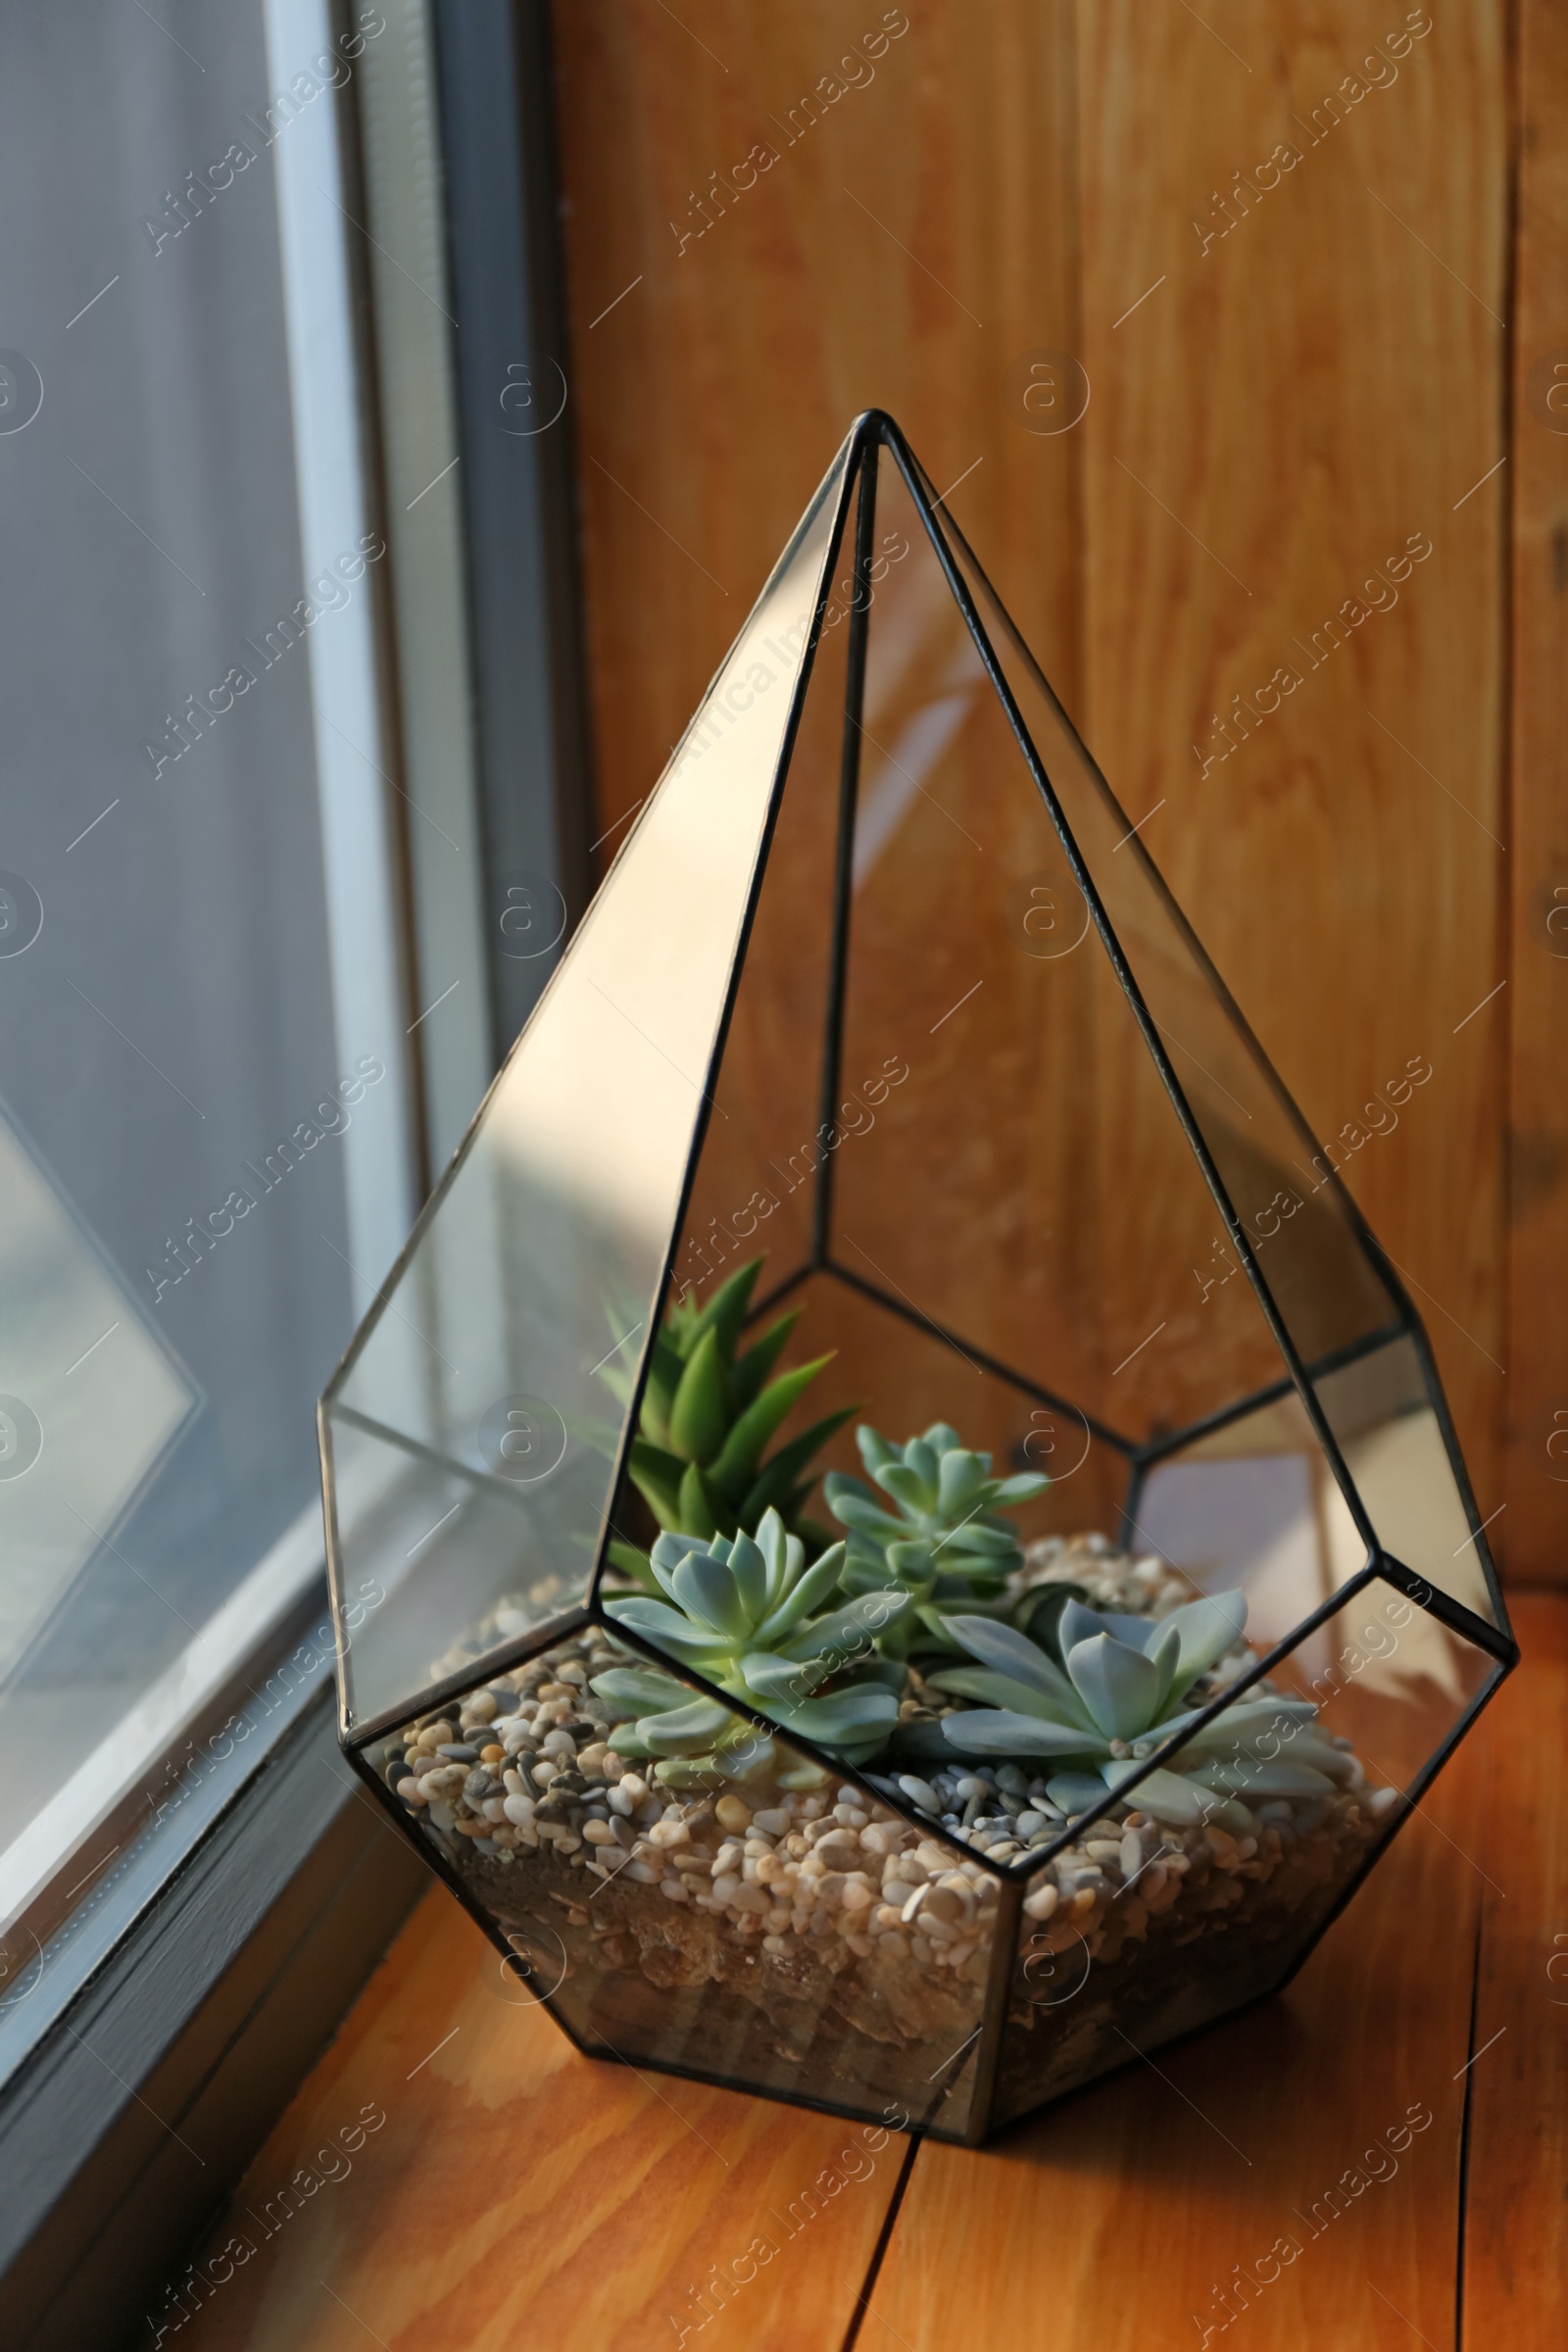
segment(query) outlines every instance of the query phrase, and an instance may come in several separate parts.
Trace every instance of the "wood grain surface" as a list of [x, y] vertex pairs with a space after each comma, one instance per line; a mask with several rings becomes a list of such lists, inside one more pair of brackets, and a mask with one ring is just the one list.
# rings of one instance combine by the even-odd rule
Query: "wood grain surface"
[[[647, 791], [852, 415], [872, 404], [896, 414], [989, 569], [1320, 1137], [1338, 1139], [1348, 1177], [1428, 1318], [1482, 1506], [1521, 1580], [1564, 1575], [1562, 1493], [1539, 1474], [1530, 1509], [1519, 1490], [1548, 1377], [1568, 1383], [1543, 1276], [1568, 1246], [1551, 1082], [1560, 973], [1533, 942], [1532, 1012], [1509, 998], [1510, 930], [1557, 874], [1550, 794], [1560, 661], [1545, 638], [1515, 666], [1518, 739], [1546, 749], [1517, 792], [1541, 808], [1511, 856], [1505, 757], [1508, 349], [1510, 62], [1501, 0], [1443, 15], [1324, 0], [1151, 9], [1123, 0], [1012, 0], [890, 10], [824, 0], [765, 11], [731, 0], [575, 0], [555, 14], [601, 823], [614, 830]], [[1112, 1225], [1081, 1253], [1106, 1333], [1152, 1328], [1143, 1250]], [[1065, 354], [1088, 373], [1089, 407], [1069, 430], [1041, 431], [1024, 395]], [[1142, 1155], [1136, 1110], [1106, 1120], [1079, 1094], [1102, 1197]], [[1520, 1223], [1512, 1302], [1523, 1379], [1510, 1381], [1509, 1014], [1519, 1023], [1512, 1116], [1536, 1221]], [[934, 818], [920, 844], [931, 903], [963, 888], [965, 846]], [[1383, 1092], [1414, 1058], [1433, 1076], [1399, 1112]], [[1555, 266], [1540, 269], [1536, 342], [1550, 343]], [[995, 1002], [1007, 952], [999, 929], [977, 963]], [[958, 1218], [970, 1171], [956, 1161], [936, 1206]], [[1543, 131], [1560, 104], [1549, 70], [1534, 79]], [[1027, 1288], [987, 1274], [1003, 1320]], [[1561, 42], [1547, 10], [1527, 10], [1531, 41]], [[1508, 1411], [1526, 1433], [1501, 1484]], [[1568, 444], [1533, 427], [1548, 473]], [[1560, 159], [1536, 166], [1544, 212]], [[1256, 689], [1294, 678], [1262, 718]]]
[[1516, 1626], [1527, 1663], [1501, 1694], [1489, 1727], [1493, 1760], [1485, 1855], [1488, 1871], [1473, 2042], [1478, 2054], [1471, 2086], [1470, 2160], [1474, 2191], [1466, 2242], [1464, 2327], [1467, 2344], [1506, 2343], [1516, 2352], [1546, 2352], [1562, 2343], [1568, 2288], [1568, 1790], [1564, 1777], [1568, 1700], [1568, 1603], [1530, 1593], [1518, 1600]]
[[1560, 1311], [1561, 1270], [1568, 1259], [1568, 1108], [1562, 1085], [1564, 1038], [1568, 1035], [1568, 26], [1560, 10], [1528, 0], [1521, 10], [1516, 82], [1519, 161], [1511, 482], [1513, 532], [1511, 954], [1509, 968], [1511, 1210], [1508, 1501], [1511, 1557], [1539, 1581], [1568, 1582], [1568, 1325]]
[[[959, 2342], [1067, 2352], [1148, 2352], [1214, 2341], [1244, 2317], [1248, 2343], [1392, 2352], [1417, 2340], [1469, 2352], [1559, 2346], [1568, 2315], [1568, 1881], [1562, 1793], [1568, 1762], [1568, 1600], [1527, 1594], [1519, 1607], [1526, 1661], [1286, 1994], [1082, 2092], [976, 2152], [895, 2137], [868, 2146], [858, 2126], [580, 2058], [537, 2008], [514, 2005], [493, 1954], [443, 1890], [432, 1890], [268, 2144], [186, 2281], [200, 2309], [164, 2339], [187, 2352], [410, 2352], [450, 2340], [472, 2352], [636, 2352], [685, 2342], [810, 2352], [901, 2345], [929, 2352]], [[716, 2293], [714, 2265], [741, 2282]]]

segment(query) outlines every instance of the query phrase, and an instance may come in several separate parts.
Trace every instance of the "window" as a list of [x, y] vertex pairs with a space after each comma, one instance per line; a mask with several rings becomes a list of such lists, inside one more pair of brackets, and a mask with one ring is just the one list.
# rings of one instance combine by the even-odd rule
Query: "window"
[[9, 753], [0, 793], [0, 1999], [70, 1908], [103, 1900], [236, 1678], [265, 1681], [268, 1637], [315, 1588], [321, 1566], [314, 1398], [402, 1241], [418, 1198], [423, 1044], [450, 1042], [415, 999], [422, 974], [404, 945], [404, 805], [383, 655], [390, 563], [356, 352], [353, 241], [342, 161], [346, 93], [388, 25], [374, 7], [82, 3], [7, 12], [3, 83], [8, 351], [0, 355], [0, 494], [12, 555], [4, 592]]

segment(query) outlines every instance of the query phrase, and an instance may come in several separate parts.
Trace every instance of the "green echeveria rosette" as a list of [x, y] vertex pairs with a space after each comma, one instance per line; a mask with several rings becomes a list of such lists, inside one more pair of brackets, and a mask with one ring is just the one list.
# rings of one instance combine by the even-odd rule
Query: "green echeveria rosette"
[[842, 1587], [851, 1595], [893, 1590], [906, 1592], [914, 1606], [884, 1636], [880, 1645], [889, 1656], [907, 1656], [912, 1648], [956, 1654], [957, 1645], [947, 1630], [947, 1615], [955, 1606], [1001, 1612], [1006, 1608], [1005, 1587], [1023, 1560], [1017, 1530], [1002, 1508], [1033, 1500], [1050, 1483], [1039, 1473], [993, 1479], [991, 1454], [965, 1449], [953, 1427], [939, 1422], [899, 1448], [867, 1425], [856, 1430], [858, 1447], [875, 1490], [854, 1477], [829, 1472], [822, 1491], [829, 1507], [849, 1532]]
[[[763, 1457], [786, 1417], [831, 1359], [831, 1353], [777, 1375], [774, 1369], [799, 1318], [799, 1309], [782, 1316], [743, 1353], [739, 1345], [762, 1257], [756, 1258], [733, 1274], [702, 1308], [688, 1298], [674, 1306], [655, 1338], [637, 1431], [630, 1449], [629, 1473], [662, 1532], [707, 1540], [756, 1531], [769, 1509], [814, 1552], [831, 1543], [831, 1533], [802, 1515], [816, 1475], [811, 1459], [858, 1408], [852, 1405], [826, 1415]], [[651, 1592], [657, 1584], [648, 1556], [621, 1539], [609, 1547], [612, 1562]], [[630, 1399], [631, 1376], [618, 1368], [603, 1374], [623, 1402]]]
[[[1047, 1784], [1051, 1801], [1074, 1818], [1093, 1811], [1141, 1771], [1145, 1759], [1203, 1713], [1188, 1703], [1196, 1686], [1242, 1638], [1248, 1612], [1244, 1594], [1230, 1592], [1195, 1600], [1161, 1619], [1101, 1613], [1069, 1598], [1055, 1628], [1061, 1662], [1016, 1629], [978, 1615], [949, 1615], [949, 1629], [977, 1664], [942, 1670], [926, 1678], [935, 1688], [980, 1704], [941, 1718], [941, 1738], [958, 1754], [1025, 1762], [1048, 1757], [1058, 1769]], [[1355, 1776], [1352, 1759], [1315, 1729], [1316, 1704], [1258, 1691], [1239, 1700], [1194, 1734], [1166, 1763], [1140, 1781], [1130, 1800], [1154, 1820], [1178, 1828], [1214, 1820], [1245, 1835], [1256, 1826], [1242, 1796], [1309, 1798], [1329, 1795]]]
[[[846, 1546], [836, 1543], [808, 1568], [803, 1541], [787, 1533], [777, 1508], [768, 1508], [753, 1536], [701, 1538], [665, 1532], [654, 1544], [650, 1565], [665, 1599], [636, 1594], [608, 1599], [608, 1613], [680, 1667], [692, 1668], [746, 1706], [849, 1763], [863, 1762], [883, 1747], [898, 1719], [903, 1669], [887, 1667], [876, 1655], [876, 1642], [909, 1605], [907, 1593], [878, 1590], [817, 1612], [837, 1592]], [[775, 1745], [750, 1721], [651, 1667], [626, 1666], [594, 1678], [594, 1690], [626, 1716], [608, 1742], [621, 1756], [658, 1760], [662, 1779], [693, 1778], [712, 1769], [737, 1778], [769, 1769], [782, 1786], [812, 1784], [821, 1777], [814, 1765], [778, 1767]]]

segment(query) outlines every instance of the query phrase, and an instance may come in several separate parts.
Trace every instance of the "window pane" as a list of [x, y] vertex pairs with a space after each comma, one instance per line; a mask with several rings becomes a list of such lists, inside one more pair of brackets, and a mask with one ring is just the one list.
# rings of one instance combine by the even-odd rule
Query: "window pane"
[[[13, 557], [1, 591], [10, 677], [0, 888], [0, 1927], [18, 1887], [17, 1834], [43, 1826], [66, 1779], [171, 1674], [196, 1633], [315, 1500], [314, 1398], [346, 1340], [357, 1304], [380, 1277], [405, 1177], [397, 1144], [406, 1014], [343, 974], [389, 969], [376, 742], [345, 715], [367, 648], [377, 543], [362, 532], [321, 549], [296, 446], [298, 287], [286, 294], [278, 178], [333, 183], [333, 97], [310, 58], [326, 46], [325, 11], [231, 3], [140, 10], [86, 0], [74, 9], [12, 8], [0, 32], [0, 182], [11, 352], [0, 356], [0, 508]], [[314, 428], [308, 457], [365, 520], [359, 478]], [[349, 762], [325, 830], [318, 760], [347, 727]], [[52, 145], [77, 159], [46, 206], [38, 203], [41, 106]], [[280, 73], [279, 26], [302, 50]], [[373, 677], [365, 671], [358, 707], [374, 714]], [[364, 937], [344, 936], [356, 889]]]

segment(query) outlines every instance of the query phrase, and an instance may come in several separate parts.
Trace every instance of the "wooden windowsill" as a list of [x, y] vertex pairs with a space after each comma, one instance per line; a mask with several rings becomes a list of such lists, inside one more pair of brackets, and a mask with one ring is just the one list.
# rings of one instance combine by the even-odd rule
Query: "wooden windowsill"
[[[1528, 2352], [1562, 2342], [1568, 2234], [1568, 1600], [1523, 1594], [1515, 1606], [1525, 1662], [1362, 1891], [1283, 1997], [1052, 2109], [979, 2152], [894, 2137], [869, 2150], [858, 2126], [579, 2057], [543, 2014], [514, 2005], [491, 1949], [442, 1889], [431, 1890], [273, 2134], [203, 2254], [202, 2309], [163, 2338], [185, 2352], [424, 2352], [435, 2344], [472, 2352], [642, 2352], [642, 2347], [731, 2344], [748, 2352], [926, 2352], [960, 2344], [1003, 2352], [1140, 2352], [1224, 2340], [1227, 2287], [1250, 2352], [1375, 2352], [1428, 2344]], [[1433, 2119], [1398, 2154], [1377, 2152], [1412, 2109]], [[780, 2222], [816, 2181], [837, 2181], [812, 2219]], [[303, 2171], [319, 2185], [284, 2220], [277, 2193]], [[1344, 2180], [1348, 2210], [1324, 2220], [1324, 2191]], [[1300, 2248], [1276, 2277], [1268, 2253], [1280, 2238]], [[747, 2257], [760, 2231], [777, 2251]]]

